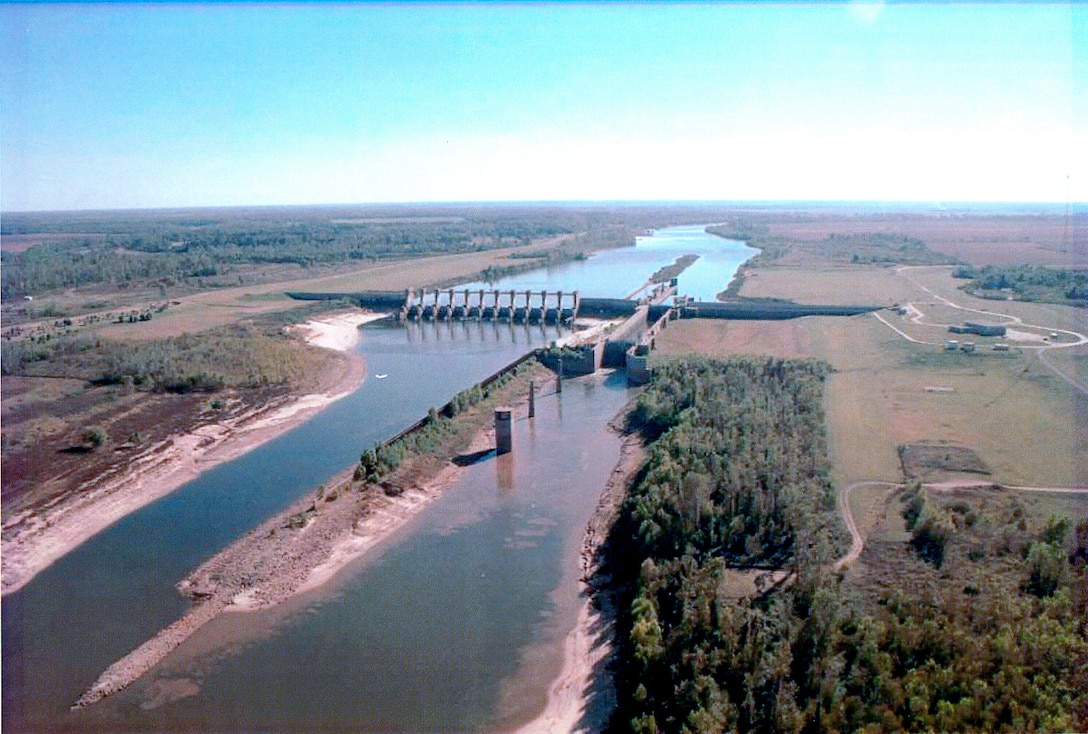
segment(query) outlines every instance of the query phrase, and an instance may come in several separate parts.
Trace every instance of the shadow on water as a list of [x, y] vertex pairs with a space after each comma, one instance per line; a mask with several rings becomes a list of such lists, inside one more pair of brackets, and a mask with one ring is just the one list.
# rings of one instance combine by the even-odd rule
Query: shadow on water
[[[559, 395], [539, 396], [537, 420], [516, 422], [514, 454], [463, 456], [466, 481], [428, 507], [404, 534], [326, 597], [308, 603], [224, 656], [208, 655], [189, 674], [183, 669], [140, 697], [123, 693], [86, 718], [72, 720], [67, 708], [107, 666], [180, 617], [188, 605], [173, 586], [203, 560], [357, 460], [362, 450], [394, 434], [532, 348], [557, 338], [556, 330], [524, 325], [459, 323], [399, 325], [387, 322], [364, 328], [361, 346], [373, 379], [299, 428], [205, 474], [172, 494], [120, 520], [3, 600], [3, 730], [8, 731], [102, 730], [237, 731], [466, 731], [488, 726], [503, 682], [516, 676], [520, 651], [534, 645], [549, 647], [552, 663], [577, 609], [573, 569], [586, 520], [615, 461], [603, 448], [602, 427], [626, 401], [623, 378], [591, 379]], [[648, 256], [628, 247], [629, 271], [594, 257], [571, 268], [571, 285], [545, 287], [608, 296], [607, 286], [627, 292], [653, 271], [691, 249], [691, 241], [672, 242]], [[547, 681], [537, 681], [520, 703], [523, 716], [547, 690]], [[733, 273], [723, 264], [713, 268], [714, 288], [722, 287]], [[593, 701], [606, 699], [594, 688]]]
[[459, 455], [453, 458], [453, 463], [460, 467], [465, 467], [473, 465], [497, 456], [495, 448], [492, 448], [471, 453]]

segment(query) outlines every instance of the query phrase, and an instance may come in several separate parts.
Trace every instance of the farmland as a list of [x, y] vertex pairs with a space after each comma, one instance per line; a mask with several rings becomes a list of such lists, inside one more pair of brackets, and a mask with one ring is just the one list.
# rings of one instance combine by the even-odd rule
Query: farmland
[[[658, 355], [766, 353], [786, 357], [813, 357], [828, 361], [836, 370], [828, 379], [826, 400], [830, 426], [833, 475], [841, 487], [863, 480], [898, 481], [901, 470], [897, 449], [906, 442], [933, 441], [977, 450], [997, 481], [1011, 484], [1088, 485], [1088, 468], [1082, 459], [1088, 452], [1088, 356], [1084, 346], [1075, 346], [1086, 329], [1084, 309], [1054, 304], [983, 300], [962, 291], [950, 265], [871, 265], [829, 256], [823, 244], [844, 232], [859, 240], [869, 231], [892, 237], [925, 236], [924, 247], [983, 258], [980, 262], [1004, 262], [1009, 251], [1044, 252], [1067, 252], [1054, 237], [1064, 229], [1053, 220], [916, 217], [851, 217], [764, 215], [760, 225], [786, 254], [748, 269], [739, 295], [790, 299], [807, 303], [869, 302], [900, 308], [846, 319], [814, 317], [784, 322], [687, 321], [674, 324], [658, 338]], [[947, 351], [948, 326], [973, 319], [1009, 324], [1007, 337], [978, 337], [976, 352]], [[993, 351], [994, 344], [1010, 344], [1008, 352]], [[1002, 230], [1010, 240], [999, 241]]]
[[[720, 486], [747, 457], [738, 446], [711, 456], [698, 444], [720, 427], [722, 417], [706, 417], [694, 437], [676, 428], [651, 444], [651, 454], [682, 478], [663, 491], [656, 466], [638, 481], [616, 541], [620, 693], [615, 725], [642, 731], [747, 729], [832, 730], [1002, 730], [1083, 728], [1087, 715], [1088, 648], [1083, 645], [1086, 607], [1085, 544], [1088, 540], [1088, 395], [1085, 311], [1072, 305], [977, 298], [963, 290], [944, 257], [982, 264], [1042, 261], [1066, 267], [1074, 250], [1058, 237], [1067, 230], [1060, 220], [857, 217], [763, 213], [757, 225], [734, 226], [768, 245], [728, 295], [840, 304], [863, 301], [886, 306], [878, 312], [848, 317], [808, 317], [786, 321], [674, 320], [656, 339], [653, 403], [679, 401], [678, 420], [689, 421], [703, 405], [686, 407], [685, 394], [714, 400], [713, 382], [688, 366], [693, 354], [721, 358], [719, 376], [748, 355], [822, 360], [831, 366], [822, 386], [830, 476], [855, 545], [832, 565], [819, 556], [838, 531], [831, 521], [813, 529], [807, 559], [765, 569], [745, 594], [729, 554], [699, 555], [707, 535], [728, 527], [711, 519], [735, 506], [738, 491]], [[626, 539], [651, 534], [668, 515], [649, 511], [672, 502], [686, 525], [670, 536], [671, 548], [687, 549], [679, 561]], [[949, 334], [949, 327], [970, 321], [1002, 325], [1000, 336]], [[699, 494], [692, 473], [722, 463], [718, 490]], [[824, 442], [812, 437], [806, 446], [820, 464]], [[810, 488], [809, 507], [820, 508], [826, 495]], [[768, 458], [762, 476], [771, 476], [779, 463]], [[891, 256], [897, 242], [905, 245], [901, 260]], [[755, 486], [784, 490], [767, 478]], [[677, 374], [691, 383], [676, 389]]]
[[[657, 340], [660, 355], [698, 353], [723, 356], [741, 353], [766, 353], [784, 357], [812, 357], [826, 360], [836, 369], [826, 384], [834, 478], [842, 486], [865, 480], [898, 481], [900, 471], [896, 447], [909, 441], [934, 440], [973, 447], [993, 470], [995, 480], [1013, 484], [1050, 483], [1058, 486], [1088, 483], [1083, 457], [1088, 450], [1087, 397], [1055, 376], [1031, 354], [946, 353], [939, 347], [911, 345], [870, 315], [847, 318], [815, 317], [783, 322], [680, 321], [671, 325]], [[1039, 436], [1047, 436], [1046, 445], [1039, 444]]]

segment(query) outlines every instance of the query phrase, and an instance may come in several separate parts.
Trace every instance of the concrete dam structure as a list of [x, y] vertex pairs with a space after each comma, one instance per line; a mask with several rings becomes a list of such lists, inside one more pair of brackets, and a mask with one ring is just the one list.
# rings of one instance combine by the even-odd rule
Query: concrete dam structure
[[288, 292], [288, 296], [300, 300], [349, 301], [363, 308], [390, 312], [399, 320], [431, 322], [473, 321], [518, 324], [544, 324], [571, 325], [579, 316], [619, 322], [593, 337], [574, 335], [549, 350], [541, 350], [539, 357], [550, 368], [568, 376], [589, 374], [603, 367], [627, 368], [631, 384], [644, 384], [650, 377], [649, 355], [654, 349], [656, 336], [674, 319], [701, 318], [755, 320], [776, 320], [812, 316], [851, 316], [878, 310], [881, 306], [863, 305], [852, 306], [801, 304], [775, 299], [734, 299], [724, 302], [707, 303], [676, 296], [676, 280], [656, 286], [647, 296], [640, 299], [582, 297], [579, 292], [456, 288], [361, 292]]
[[397, 314], [400, 319], [419, 321], [455, 321], [468, 320], [536, 324], [570, 324], [578, 315], [580, 303], [578, 292], [517, 290], [455, 289], [417, 290], [409, 289]]

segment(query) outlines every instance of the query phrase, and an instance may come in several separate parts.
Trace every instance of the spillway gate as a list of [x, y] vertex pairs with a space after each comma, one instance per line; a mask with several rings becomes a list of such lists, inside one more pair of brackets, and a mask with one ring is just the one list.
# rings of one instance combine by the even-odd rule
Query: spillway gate
[[408, 289], [398, 315], [402, 320], [421, 321], [502, 321], [513, 323], [570, 324], [577, 316], [581, 301], [578, 292], [482, 289], [449, 289]]

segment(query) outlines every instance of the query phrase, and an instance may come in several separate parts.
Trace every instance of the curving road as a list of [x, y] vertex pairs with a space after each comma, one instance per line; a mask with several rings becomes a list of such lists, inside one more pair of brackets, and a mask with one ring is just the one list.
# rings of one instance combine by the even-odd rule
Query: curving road
[[[1047, 359], [1047, 353], [1056, 349], [1065, 349], [1082, 346], [1088, 343], [1088, 335], [1073, 331], [1045, 325], [1025, 323], [1022, 318], [1013, 315], [991, 310], [963, 306], [937, 293], [909, 275], [909, 271], [929, 269], [945, 269], [953, 266], [899, 266], [895, 272], [939, 303], [950, 308], [970, 314], [978, 314], [1001, 320], [1004, 325], [1043, 330], [1072, 337], [1075, 341], [1056, 344], [1034, 345], [1019, 345], [1020, 349], [1035, 350], [1040, 362], [1048, 369], [1064, 381], [1082, 393], [1088, 396], [1088, 385], [1061, 370]], [[947, 328], [950, 324], [945, 324], [925, 321], [924, 313], [912, 301], [903, 306], [908, 311], [910, 324]], [[883, 316], [878, 312], [873, 312], [874, 317], [909, 342], [922, 345], [938, 345], [943, 342], [927, 341], [912, 337]]]
[[[837, 560], [833, 566], [833, 571], [839, 571], [854, 562], [860, 555], [864, 547], [864, 538], [859, 531], [849, 503], [850, 494], [856, 489], [869, 486], [897, 489], [905, 486], [904, 484], [880, 481], [862, 481], [850, 485], [838, 495], [838, 506], [852, 538], [851, 548], [844, 556]], [[957, 489], [998, 487], [1014, 491], [1077, 494], [1088, 494], [1088, 487], [1050, 487], [1001, 485], [994, 482], [981, 482], [977, 480], [952, 480], [946, 482], [923, 484], [924, 489], [935, 491], [949, 491]]]

